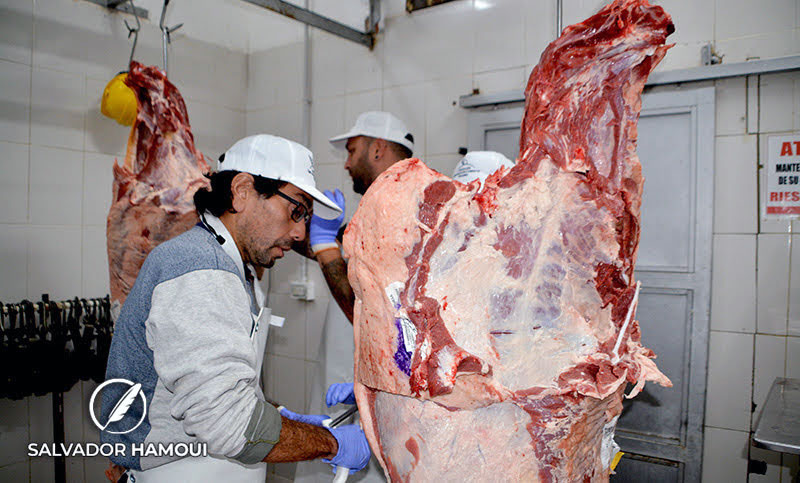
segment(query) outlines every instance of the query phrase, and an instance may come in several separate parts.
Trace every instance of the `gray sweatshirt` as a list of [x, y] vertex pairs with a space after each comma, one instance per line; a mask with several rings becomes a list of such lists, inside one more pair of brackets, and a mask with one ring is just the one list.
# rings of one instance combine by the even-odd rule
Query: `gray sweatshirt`
[[[232, 238], [225, 241], [225, 250], [207, 228], [199, 224], [191, 230], [156, 247], [147, 258], [117, 320], [108, 361], [106, 379], [121, 378], [140, 384], [147, 402], [147, 411], [142, 423], [131, 433], [117, 435], [101, 430], [101, 443], [125, 443], [129, 448], [125, 457], [111, 457], [115, 464], [139, 470], [146, 470], [172, 461], [177, 458], [132, 455], [131, 446], [151, 443], [206, 442], [209, 454], [234, 459], [245, 464], [260, 463], [278, 441], [281, 427], [281, 417], [272, 405], [265, 402], [259, 386], [259, 367], [263, 356], [255, 342], [259, 328], [255, 321], [259, 308]], [[101, 420], [108, 421], [111, 411], [126, 389], [125, 384], [113, 384], [104, 389]], [[133, 404], [122, 420], [111, 424], [108, 429], [133, 427], [142, 417], [143, 404]], [[221, 225], [218, 219], [210, 217], [215, 227]]]

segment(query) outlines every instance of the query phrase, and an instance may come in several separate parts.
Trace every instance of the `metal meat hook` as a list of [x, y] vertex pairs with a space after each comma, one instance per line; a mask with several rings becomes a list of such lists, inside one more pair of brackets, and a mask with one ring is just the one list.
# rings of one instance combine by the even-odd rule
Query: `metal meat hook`
[[133, 60], [134, 55], [137, 44], [138, 39], [138, 35], [141, 27], [139, 18], [136, 12], [136, 9], [133, 3], [133, 0], [129, 0], [133, 14], [136, 20], [136, 27], [134, 28], [129, 25], [126, 18], [123, 22], [128, 30], [128, 39], [133, 35], [134, 39], [127, 68], [129, 69], [130, 65]]
[[183, 22], [173, 27], [167, 27], [164, 23], [166, 11], [170, 0], [164, 0], [164, 2], [159, 23], [159, 27], [162, 32], [163, 61], [164, 72], [168, 75], [168, 55], [167, 48], [171, 41], [171, 34], [183, 26]]

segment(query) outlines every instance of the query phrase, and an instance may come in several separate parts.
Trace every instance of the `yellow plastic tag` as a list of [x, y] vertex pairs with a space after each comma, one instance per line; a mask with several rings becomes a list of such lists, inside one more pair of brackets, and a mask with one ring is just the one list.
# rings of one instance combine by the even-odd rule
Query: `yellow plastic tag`
[[612, 461], [610, 465], [610, 470], [614, 471], [621, 458], [624, 454], [625, 453], [620, 451], [618, 452], [617, 452]]

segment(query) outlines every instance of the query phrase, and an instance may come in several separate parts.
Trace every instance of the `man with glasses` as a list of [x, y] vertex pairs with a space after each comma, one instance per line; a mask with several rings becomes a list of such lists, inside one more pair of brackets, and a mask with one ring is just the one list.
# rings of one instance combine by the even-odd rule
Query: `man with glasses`
[[[209, 176], [211, 187], [198, 190], [194, 199], [201, 222], [189, 231], [155, 248], [145, 262], [117, 320], [105, 379], [122, 378], [139, 385], [149, 405], [131, 404], [119, 422], [114, 418], [127, 395], [125, 385], [110, 385], [103, 393], [103, 420], [113, 422], [101, 435], [102, 443], [123, 443], [128, 449], [124, 457], [112, 457], [112, 462], [127, 468], [136, 481], [191, 481], [262, 482], [266, 480], [266, 462], [286, 462], [323, 458], [332, 465], [358, 471], [367, 464], [370, 454], [365, 435], [356, 424], [326, 430], [318, 420], [289, 420], [265, 399], [259, 385], [268, 327], [273, 318], [254, 282], [252, 271], [270, 267], [295, 243], [306, 238], [306, 224], [314, 212], [323, 217], [336, 217], [341, 210], [316, 189], [311, 151], [296, 143], [270, 135], [255, 135], [236, 142], [220, 159], [219, 170]], [[133, 445], [180, 442], [207, 444], [208, 457], [181, 458], [134, 455]], [[127, 429], [141, 419], [143, 423], [127, 434], [114, 434], [114, 424]]]

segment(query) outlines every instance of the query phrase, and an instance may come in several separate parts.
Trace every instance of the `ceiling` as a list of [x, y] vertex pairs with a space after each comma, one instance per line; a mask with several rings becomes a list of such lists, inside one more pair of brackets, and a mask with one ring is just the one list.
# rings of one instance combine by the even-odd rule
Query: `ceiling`
[[[170, 0], [165, 23], [170, 26], [182, 23], [185, 25], [174, 35], [201, 40], [234, 50], [249, 53], [267, 49], [277, 46], [302, 41], [304, 33], [304, 24], [262, 7], [251, 4], [243, 0]], [[311, 10], [358, 30], [364, 31], [364, 21], [369, 11], [369, 0], [309, 0]], [[134, 0], [135, 5], [149, 10], [149, 22], [154, 25], [158, 25], [164, 0]], [[286, 2], [305, 7], [304, 0], [294, 0]]]

